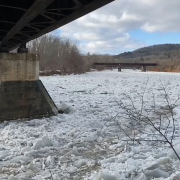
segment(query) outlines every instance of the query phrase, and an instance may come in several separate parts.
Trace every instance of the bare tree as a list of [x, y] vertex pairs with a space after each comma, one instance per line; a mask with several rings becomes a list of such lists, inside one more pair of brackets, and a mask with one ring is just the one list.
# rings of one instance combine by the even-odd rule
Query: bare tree
[[36, 53], [40, 55], [40, 70], [43, 71], [59, 71], [60, 74], [81, 73], [85, 72], [84, 71], [84, 61], [81, 54], [79, 49], [76, 43], [68, 38], [64, 37], [60, 37], [55, 34], [49, 34], [41, 37], [30, 42], [28, 46], [29, 46], [29, 48], [32, 53]]
[[[179, 102], [180, 98], [179, 96], [172, 102], [168, 94], [166, 87], [161, 83], [162, 88], [160, 94], [163, 99], [163, 105], [159, 105], [156, 101], [156, 96], [152, 93], [152, 102], [150, 106], [150, 102], [145, 100], [146, 91], [146, 87], [141, 95], [139, 94], [141, 106], [138, 106], [129, 95], [125, 95], [126, 102], [122, 101], [116, 101], [121, 109], [121, 113], [118, 113], [113, 119], [119, 129], [119, 133], [121, 133], [127, 137], [124, 141], [136, 143], [140, 144], [145, 141], [145, 142], [156, 143], [168, 144], [169, 146], [174, 152], [180, 161], [180, 157], [179, 155], [174, 147], [173, 141], [175, 138], [176, 126], [177, 120], [175, 117], [175, 110], [174, 110]], [[145, 136], [147, 138], [141, 138]]]

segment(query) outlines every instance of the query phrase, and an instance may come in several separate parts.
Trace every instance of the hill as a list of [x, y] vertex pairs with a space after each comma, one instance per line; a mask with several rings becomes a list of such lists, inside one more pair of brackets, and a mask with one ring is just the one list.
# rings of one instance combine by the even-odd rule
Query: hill
[[[125, 52], [120, 54], [114, 57], [132, 58], [148, 56], [152, 56], [152, 55], [156, 56], [163, 55], [167, 55], [170, 53], [173, 53], [178, 54], [174, 52], [179, 52], [180, 50], [180, 44], [159, 44], [161, 45], [156, 45], [140, 48], [134, 51], [130, 52]], [[169, 53], [167, 53], [168, 51]]]
[[114, 56], [114, 59], [119, 62], [149, 62], [158, 63], [160, 66], [155, 70], [164, 71], [180, 71], [180, 44], [159, 44], [161, 45], [156, 45], [140, 48], [134, 51], [130, 52], [125, 52], [118, 55]]

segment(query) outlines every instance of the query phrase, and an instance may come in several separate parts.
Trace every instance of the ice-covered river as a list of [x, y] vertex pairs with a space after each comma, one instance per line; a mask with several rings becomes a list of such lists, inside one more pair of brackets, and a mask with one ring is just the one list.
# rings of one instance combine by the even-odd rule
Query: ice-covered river
[[[172, 104], [175, 102], [177, 106], [173, 107], [176, 128], [173, 144], [180, 155], [180, 146], [178, 146], [180, 139], [179, 123], [180, 113], [180, 107], [178, 101], [180, 93], [180, 74], [172, 73], [159, 73], [149, 72], [143, 73], [138, 71], [128, 70], [122, 70], [122, 72], [108, 70], [99, 72], [91, 72], [80, 75], [58, 76], [40, 77], [58, 108], [66, 112], [55, 117], [39, 119], [34, 119], [30, 121], [21, 121], [5, 122], [0, 125], [0, 180], [28, 180], [32, 179], [37, 180], [146, 180], [156, 178], [159, 180], [176, 180], [180, 179], [180, 162], [172, 151], [168, 144], [164, 143], [150, 143], [145, 141], [140, 144], [130, 142], [123, 139], [125, 137], [116, 122], [115, 119], [121, 118], [122, 110], [120, 102], [122, 101], [128, 105], [132, 100], [137, 108], [141, 108], [142, 104], [141, 98], [143, 93], [145, 103], [150, 106], [155, 98], [157, 108], [167, 107], [163, 94], [164, 87]], [[148, 139], [149, 135], [148, 133], [136, 134], [139, 138]], [[168, 134], [173, 130], [170, 124]]]

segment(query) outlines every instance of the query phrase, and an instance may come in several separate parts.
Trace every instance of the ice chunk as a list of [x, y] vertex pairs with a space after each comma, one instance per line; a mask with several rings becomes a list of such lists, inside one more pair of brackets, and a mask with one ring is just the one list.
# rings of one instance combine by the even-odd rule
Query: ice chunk
[[76, 167], [71, 166], [66, 168], [67, 172], [72, 173], [78, 172], [77, 171], [78, 168]]
[[170, 180], [179, 180], [180, 175], [180, 171], [178, 171], [174, 173], [167, 179]]
[[51, 176], [51, 172], [48, 170], [44, 170], [46, 171], [41, 171], [39, 174], [44, 178], [50, 178]]
[[158, 169], [153, 170], [149, 170], [145, 171], [145, 175], [148, 177], [152, 177], [157, 178], [164, 177], [165, 178], [169, 177], [169, 173], [166, 172], [157, 168]]
[[102, 128], [103, 127], [103, 123], [96, 120], [91, 120], [93, 121], [89, 122], [89, 127], [94, 128]]
[[18, 179], [19, 180], [32, 180], [34, 179], [30, 178], [27, 177], [31, 177], [35, 174], [31, 171], [27, 171], [24, 167], [24, 169], [21, 168], [21, 172], [22, 170], [26, 172], [22, 172], [16, 175], [16, 176]]
[[116, 162], [114, 161], [118, 158], [114, 157], [110, 157], [112, 158], [105, 159], [100, 161], [101, 164], [106, 164]]
[[86, 165], [87, 161], [86, 159], [81, 159], [77, 161], [74, 163], [74, 167], [75, 166], [79, 168], [84, 165]]
[[63, 156], [68, 156], [72, 155], [79, 156], [81, 154], [75, 149], [74, 149], [70, 151]]
[[43, 180], [42, 176], [40, 175], [35, 175], [37, 176], [33, 177], [33, 180]]
[[10, 151], [6, 150], [4, 151], [0, 151], [0, 160], [2, 160], [9, 156], [11, 154]]
[[90, 135], [84, 138], [85, 143], [86, 142], [94, 142], [97, 138], [97, 136], [95, 135]]
[[96, 180], [116, 180], [118, 179], [114, 176], [107, 173], [99, 173], [95, 179]]
[[52, 146], [52, 143], [50, 139], [46, 136], [43, 136], [45, 137], [41, 137], [43, 138], [36, 142], [36, 144], [34, 146], [34, 148], [35, 150], [43, 148], [48, 146]]
[[66, 105], [68, 104], [62, 103], [63, 104], [59, 105], [58, 110], [60, 113], [70, 114], [74, 112], [75, 112], [74, 108], [71, 108], [73, 107]]
[[11, 160], [9, 161], [12, 163], [18, 163], [31, 162], [31, 158], [26, 156], [18, 156], [16, 157], [15, 157]]
[[31, 162], [27, 167], [29, 170], [37, 172], [35, 171], [38, 171], [38, 169], [37, 165]]
[[145, 174], [143, 173], [139, 173], [141, 174], [137, 174], [139, 175], [134, 179], [139, 180], [147, 180], [147, 178]]
[[162, 158], [161, 158], [153, 163], [148, 167], [145, 169], [150, 170], [152, 170], [157, 168], [161, 166], [159, 165], [167, 164], [171, 164], [172, 162], [172, 160], [168, 157], [164, 157]]
[[18, 178], [12, 175], [10, 175], [8, 179], [9, 180], [18, 180]]
[[55, 158], [51, 156], [48, 156], [46, 159], [46, 166], [53, 166], [55, 163]]
[[21, 151], [24, 155], [27, 151], [28, 152], [32, 150], [31, 147], [28, 146], [23, 148], [22, 149]]
[[[178, 159], [178, 158], [174, 151], [172, 149], [168, 152], [168, 156], [173, 159]], [[176, 146], [174, 148], [179, 156], [180, 156], [180, 145]]]

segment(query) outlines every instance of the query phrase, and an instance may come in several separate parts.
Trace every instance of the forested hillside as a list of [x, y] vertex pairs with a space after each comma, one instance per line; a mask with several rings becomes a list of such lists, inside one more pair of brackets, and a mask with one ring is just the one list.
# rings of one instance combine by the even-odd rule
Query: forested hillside
[[160, 45], [155, 45], [147, 47], [144, 47], [131, 52], [125, 52], [115, 56], [114, 57], [113, 55], [114, 59], [121, 61], [119, 62], [154, 62], [159, 64], [159, 67], [152, 70], [163, 71], [180, 71], [180, 44], [162, 44]]

